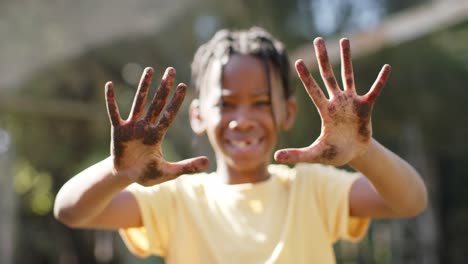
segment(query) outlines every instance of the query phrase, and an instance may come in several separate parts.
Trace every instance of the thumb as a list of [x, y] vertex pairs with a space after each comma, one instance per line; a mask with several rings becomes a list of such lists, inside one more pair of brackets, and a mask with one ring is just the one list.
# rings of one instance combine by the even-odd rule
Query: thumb
[[277, 151], [274, 156], [275, 160], [280, 163], [292, 164], [297, 163], [303, 162], [310, 163], [327, 163], [332, 160], [336, 157], [337, 153], [336, 147], [332, 145], [320, 144], [313, 144], [309, 147], [294, 149], [282, 149]]
[[291, 164], [302, 162], [308, 162], [305, 158], [307, 152], [307, 148], [291, 148], [287, 149], [282, 149], [275, 152], [274, 157], [275, 160], [280, 163]]
[[191, 174], [205, 170], [209, 167], [209, 161], [207, 157], [201, 156], [203, 157], [199, 157], [183, 160], [178, 162], [170, 163], [168, 164], [170, 165], [167, 171], [168, 174], [175, 177], [185, 174]]

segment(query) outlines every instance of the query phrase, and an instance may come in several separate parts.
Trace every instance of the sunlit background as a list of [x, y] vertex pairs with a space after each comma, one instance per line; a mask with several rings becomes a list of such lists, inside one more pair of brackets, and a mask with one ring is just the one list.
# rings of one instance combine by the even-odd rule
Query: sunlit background
[[[377, 139], [410, 162], [422, 173], [430, 192], [430, 204], [426, 212], [412, 220], [374, 221], [365, 239], [359, 244], [340, 242], [336, 246], [337, 263], [466, 263], [468, 239], [468, 166], [468, 122], [468, 0], [269, 0], [247, 1], [183, 0], [108, 0], [54, 1], [17, 0], [0, 2], [0, 263], [163, 263], [162, 259], [154, 257], [142, 260], [130, 255], [115, 231], [72, 230], [57, 222], [52, 215], [53, 202], [58, 189], [74, 174], [109, 155], [109, 127], [105, 108], [103, 88], [106, 81], [114, 80], [121, 113], [128, 112], [142, 69], [147, 66], [153, 66], [159, 78], [166, 66], [175, 66], [179, 82], [190, 82], [190, 63], [196, 48], [221, 28], [245, 28], [255, 25], [263, 26], [285, 43], [292, 59], [303, 58], [312, 69], [316, 69], [311, 43], [316, 36], [325, 36], [330, 56], [338, 72], [338, 40], [342, 37], [350, 37], [358, 91], [363, 92], [369, 88], [384, 62], [392, 65], [392, 76], [376, 105], [373, 118], [374, 134]], [[205, 139], [196, 139], [188, 125], [187, 106], [193, 91], [189, 95], [164, 142], [163, 151], [170, 161], [202, 154], [213, 155]], [[300, 113], [293, 131], [282, 136], [281, 146], [307, 146], [319, 135], [320, 121], [315, 109], [299, 83], [295, 80]]]

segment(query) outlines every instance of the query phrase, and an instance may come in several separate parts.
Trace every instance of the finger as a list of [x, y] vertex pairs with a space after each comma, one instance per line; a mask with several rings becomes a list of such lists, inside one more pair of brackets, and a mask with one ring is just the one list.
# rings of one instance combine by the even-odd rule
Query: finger
[[304, 159], [304, 157], [306, 152], [306, 148], [299, 148], [295, 149], [292, 148], [288, 149], [282, 149], [275, 152], [274, 157], [275, 160], [280, 163], [291, 164], [302, 162], [309, 162]]
[[296, 66], [296, 70], [303, 84], [312, 100], [316, 106], [319, 110], [320, 111], [326, 103], [327, 100], [321, 89], [312, 76], [306, 66], [303, 60], [297, 60], [295, 66]]
[[314, 45], [317, 59], [319, 66], [320, 72], [323, 80], [326, 86], [330, 98], [333, 98], [340, 90], [333, 72], [328, 56], [324, 40], [319, 37], [314, 40]]
[[343, 85], [345, 91], [348, 90], [355, 90], [354, 77], [352, 61], [350, 46], [350, 43], [348, 39], [344, 38], [340, 40], [341, 54], [341, 69]]
[[158, 122], [156, 126], [158, 132], [162, 134], [163, 135], [171, 124], [175, 118], [179, 109], [182, 104], [186, 91], [186, 85], [182, 83], [177, 86], [177, 87], [175, 92], [170, 102], [165, 110], [164, 114]]
[[168, 175], [172, 175], [170, 176], [175, 177], [185, 174], [191, 174], [202, 171], [208, 169], [209, 165], [209, 161], [207, 157], [197, 157], [195, 158], [187, 159], [185, 160], [173, 163], [169, 163], [168, 162], [169, 166], [166, 170]]
[[364, 94], [364, 100], [373, 103], [377, 98], [383, 89], [390, 75], [391, 69], [390, 65], [386, 64], [382, 68], [376, 80], [370, 90], [365, 96]]
[[156, 93], [153, 98], [145, 118], [148, 122], [153, 123], [155, 122], [164, 107], [166, 103], [167, 98], [171, 88], [172, 88], [176, 73], [175, 69], [171, 67], [168, 67], [165, 72]]
[[132, 108], [130, 112], [130, 114], [127, 120], [133, 120], [141, 118], [147, 98], [148, 91], [154, 71], [151, 67], [147, 67], [143, 72], [133, 103]]
[[301, 162], [314, 163], [320, 162], [325, 163], [329, 163], [335, 159], [338, 154], [337, 147], [333, 145], [325, 144], [315, 144], [315, 143], [310, 146], [305, 148], [291, 149], [286, 149], [278, 150], [275, 154], [275, 159], [277, 162], [289, 164], [297, 163]]
[[105, 86], [106, 101], [106, 105], [109, 117], [112, 125], [115, 126], [119, 125], [121, 123], [121, 119], [117, 103], [115, 97], [114, 89], [113, 87], [113, 83], [111, 82], [107, 82]]

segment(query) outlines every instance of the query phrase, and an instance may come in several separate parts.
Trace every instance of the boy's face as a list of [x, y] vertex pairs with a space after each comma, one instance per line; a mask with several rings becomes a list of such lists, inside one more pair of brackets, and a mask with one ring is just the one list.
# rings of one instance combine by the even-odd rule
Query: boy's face
[[[269, 164], [277, 141], [277, 124], [282, 123], [286, 112], [286, 100], [283, 95], [283, 91], [280, 80], [274, 69], [270, 66], [271, 78], [271, 99], [270, 96], [268, 79], [264, 62], [258, 58], [252, 56], [235, 54], [230, 57], [229, 61], [224, 67], [220, 84], [220, 72], [221, 67], [214, 65], [200, 93], [200, 118], [217, 158], [217, 162], [224, 162], [229, 169], [239, 172], [244, 172], [262, 169]], [[272, 115], [272, 106], [274, 115]]]

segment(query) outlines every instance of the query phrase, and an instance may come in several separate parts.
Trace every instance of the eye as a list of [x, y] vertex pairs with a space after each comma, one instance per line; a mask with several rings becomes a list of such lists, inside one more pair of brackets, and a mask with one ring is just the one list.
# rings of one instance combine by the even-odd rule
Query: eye
[[264, 99], [266, 100], [259, 100], [255, 101], [254, 105], [257, 106], [271, 106], [271, 101], [269, 100]]
[[223, 108], [230, 108], [234, 107], [234, 104], [230, 102], [226, 101], [225, 101], [221, 102], [222, 109]]
[[224, 109], [229, 109], [235, 107], [235, 103], [229, 100], [219, 100], [216, 105], [216, 106], [221, 108]]

